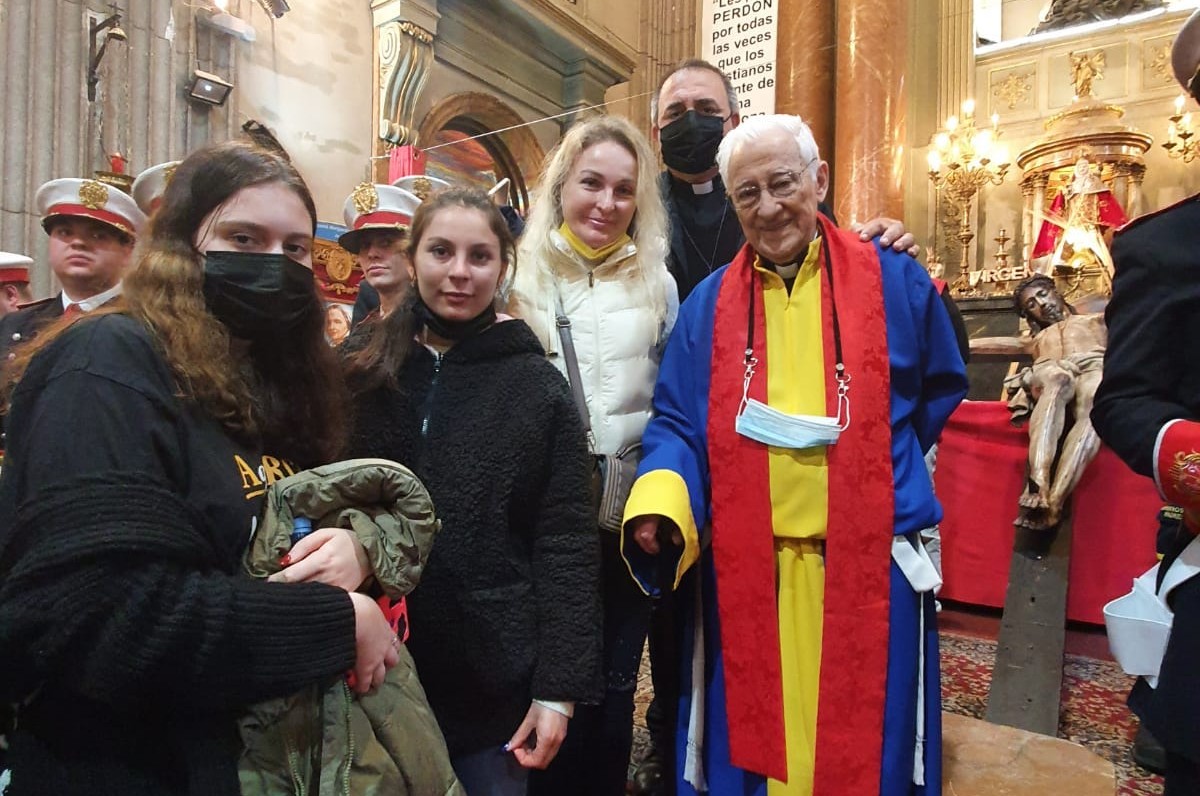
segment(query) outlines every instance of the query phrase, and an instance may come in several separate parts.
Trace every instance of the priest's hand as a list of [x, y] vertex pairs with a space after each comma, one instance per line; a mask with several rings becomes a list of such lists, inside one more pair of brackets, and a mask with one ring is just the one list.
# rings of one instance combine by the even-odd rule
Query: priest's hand
[[643, 515], [632, 520], [633, 526], [632, 532], [634, 539], [644, 552], [650, 555], [657, 555], [661, 550], [659, 538], [660, 534], [666, 536], [669, 527], [670, 542], [678, 546], [683, 546], [684, 542], [681, 532], [669, 521], [660, 515]]
[[907, 231], [902, 221], [885, 217], [879, 217], [870, 220], [863, 224], [851, 226], [853, 230], [859, 232], [860, 240], [867, 241], [878, 237], [881, 245], [885, 247], [890, 246], [894, 251], [908, 254], [913, 257], [917, 256], [921, 247], [916, 244], [914, 236]]

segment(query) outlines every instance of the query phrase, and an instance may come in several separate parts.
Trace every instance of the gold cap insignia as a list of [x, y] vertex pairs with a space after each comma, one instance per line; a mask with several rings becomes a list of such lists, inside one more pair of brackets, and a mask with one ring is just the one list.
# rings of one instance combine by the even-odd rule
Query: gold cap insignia
[[107, 186], [99, 182], [91, 180], [85, 180], [80, 187], [78, 193], [81, 204], [85, 207], [92, 210], [98, 210], [103, 208], [107, 204], [109, 195]]
[[426, 177], [419, 177], [412, 182], [412, 193], [424, 202], [428, 198], [432, 190], [432, 184]]
[[363, 214], [372, 212], [377, 209], [379, 202], [378, 194], [374, 184], [367, 182], [363, 182], [356, 187], [351, 195], [355, 208], [359, 214]]
[[174, 176], [179, 165], [178, 163], [165, 167], [163, 174], [164, 186], [169, 185]]

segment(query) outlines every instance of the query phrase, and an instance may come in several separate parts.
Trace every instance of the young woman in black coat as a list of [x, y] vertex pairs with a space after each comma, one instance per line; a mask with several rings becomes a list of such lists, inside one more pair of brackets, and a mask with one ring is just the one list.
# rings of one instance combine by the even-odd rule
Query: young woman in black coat
[[600, 694], [599, 553], [588, 496], [589, 463], [583, 431], [567, 385], [524, 322], [496, 315], [496, 290], [514, 266], [513, 240], [501, 214], [482, 193], [451, 189], [424, 201], [413, 220], [409, 250], [413, 289], [403, 308], [370, 328], [367, 342], [349, 361], [355, 418], [349, 454], [390, 458], [410, 466], [428, 487], [443, 526], [419, 587], [410, 597], [410, 649], [459, 776], [471, 796], [524, 794], [528, 769], [548, 766], [566, 733], [575, 702], [596, 700]]

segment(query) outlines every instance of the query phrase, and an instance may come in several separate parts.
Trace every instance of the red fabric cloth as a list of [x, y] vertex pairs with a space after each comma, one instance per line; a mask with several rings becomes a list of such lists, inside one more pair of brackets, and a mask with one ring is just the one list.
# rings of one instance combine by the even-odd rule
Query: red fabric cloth
[[390, 184], [403, 177], [424, 174], [427, 157], [423, 151], [413, 146], [406, 145], [393, 147], [390, 153], [389, 161], [388, 178]]
[[[782, 683], [768, 455], [766, 446], [735, 433], [734, 419], [740, 405], [750, 290], [761, 296], [761, 279], [753, 268], [754, 252], [745, 244], [725, 273], [718, 295], [715, 312], [708, 425], [708, 455], [710, 464], [713, 550], [724, 669], [731, 762], [738, 767], [786, 781], [786, 743], [782, 696]], [[758, 372], [751, 384], [751, 396], [766, 402], [765, 318], [762, 299], [755, 301], [755, 331]]]
[[[1056, 195], [1047, 214], [1049, 220], [1043, 222], [1030, 257], [1035, 258], [1053, 253], [1062, 234], [1065, 221], [1066, 199], [1065, 189]], [[1097, 195], [1097, 212], [1099, 225], [1104, 228], [1119, 228], [1129, 221], [1119, 203], [1110, 191], [1104, 190]]]
[[[824, 243], [832, 266], [845, 363], [851, 382], [852, 423], [829, 452], [829, 514], [827, 531], [821, 678], [819, 688], [814, 794], [820, 796], [877, 792], [879, 788], [887, 669], [891, 554], [894, 503], [890, 437], [890, 380], [880, 268], [873, 246], [822, 222]], [[787, 780], [776, 592], [776, 569], [771, 510], [767, 447], [736, 434], [732, 420], [741, 401], [749, 290], [761, 290], [750, 247], [745, 245], [725, 274], [716, 303], [709, 411], [708, 440], [712, 490], [713, 549], [721, 626], [731, 763], [778, 780]], [[836, 415], [837, 403], [829, 284], [822, 269], [827, 414]], [[765, 322], [761, 300], [755, 302], [755, 355], [759, 360], [750, 395], [766, 401]], [[854, 505], [854, 512], [836, 509]]]
[[[937, 493], [946, 513], [941, 525], [943, 578], [941, 598], [992, 607], [1003, 607], [1011, 557], [1018, 497], [1024, 487], [1028, 446], [1028, 428], [1011, 426], [1005, 403], [970, 401], [961, 404], [949, 421], [940, 441], [935, 478]], [[1073, 498], [1074, 520], [1067, 603], [1068, 619], [1103, 624], [1103, 604], [1130, 591], [1132, 580], [1155, 563], [1156, 514], [1163, 504], [1152, 481], [1135, 474], [1104, 446], [1081, 480]]]

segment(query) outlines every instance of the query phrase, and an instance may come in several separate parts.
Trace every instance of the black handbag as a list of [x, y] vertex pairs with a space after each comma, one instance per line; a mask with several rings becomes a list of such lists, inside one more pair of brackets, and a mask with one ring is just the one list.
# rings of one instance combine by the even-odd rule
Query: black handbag
[[592, 502], [599, 528], [619, 534], [622, 530], [624, 508], [635, 480], [641, 455], [641, 442], [632, 443], [611, 454], [594, 454], [595, 444], [576, 354], [570, 330], [571, 325], [562, 304], [561, 297], [556, 295], [556, 322], [565, 360], [571, 392], [585, 430], [593, 462], [591, 481]]

